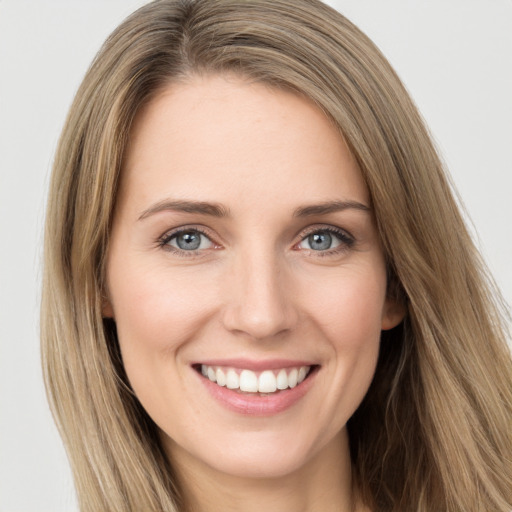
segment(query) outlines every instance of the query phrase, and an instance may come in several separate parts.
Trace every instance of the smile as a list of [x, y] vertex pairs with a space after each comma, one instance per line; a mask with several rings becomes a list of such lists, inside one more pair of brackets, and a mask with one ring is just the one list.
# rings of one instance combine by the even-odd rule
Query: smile
[[267, 394], [294, 388], [305, 380], [311, 370], [312, 366], [305, 366], [275, 369], [269, 369], [258, 372], [247, 369], [242, 369], [230, 367], [212, 366], [201, 364], [200, 371], [203, 376], [219, 386], [232, 390], [248, 393], [262, 393]]
[[314, 385], [316, 375], [320, 372], [321, 366], [303, 361], [276, 360], [268, 361], [255, 361], [241, 359], [196, 362], [192, 366], [210, 397], [222, 406], [235, 413], [248, 416], [270, 416], [284, 412], [302, 401]]

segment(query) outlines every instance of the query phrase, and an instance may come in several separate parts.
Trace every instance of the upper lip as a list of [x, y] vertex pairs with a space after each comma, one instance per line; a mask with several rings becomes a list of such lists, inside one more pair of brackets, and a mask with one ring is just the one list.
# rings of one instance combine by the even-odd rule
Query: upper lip
[[281, 359], [255, 360], [240, 358], [231, 358], [229, 359], [212, 359], [197, 361], [193, 365], [201, 365], [238, 368], [242, 369], [246, 369], [254, 371], [259, 371], [306, 366], [314, 366], [315, 362], [303, 360]]

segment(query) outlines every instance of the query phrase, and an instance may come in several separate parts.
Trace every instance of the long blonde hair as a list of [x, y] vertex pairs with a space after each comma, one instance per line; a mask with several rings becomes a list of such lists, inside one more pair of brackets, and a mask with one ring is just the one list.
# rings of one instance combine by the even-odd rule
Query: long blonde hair
[[123, 156], [134, 117], [142, 106], [165, 85], [202, 73], [238, 73], [249, 79], [296, 91], [312, 99], [338, 127], [358, 162], [369, 189], [388, 266], [388, 292], [407, 306], [406, 320], [382, 336], [380, 357], [373, 384], [348, 425], [354, 474], [365, 503], [379, 511], [508, 511], [512, 508], [511, 439], [512, 373], [504, 316], [483, 265], [462, 220], [447, 178], [420, 115], [390, 65], [368, 38], [340, 14], [316, 0], [157, 0], [136, 11], [110, 36], [89, 69], [72, 105], [56, 154], [47, 210], [42, 315], [42, 349], [45, 380], [52, 409], [69, 455], [82, 511], [180, 511], [180, 493], [158, 438], [156, 428], [131, 391], [123, 369], [113, 322], [102, 318], [104, 295], [104, 265]]

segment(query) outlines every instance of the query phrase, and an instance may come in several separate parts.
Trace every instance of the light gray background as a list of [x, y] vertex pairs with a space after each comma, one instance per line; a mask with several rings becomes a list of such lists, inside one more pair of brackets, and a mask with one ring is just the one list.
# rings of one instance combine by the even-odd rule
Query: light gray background
[[[0, 512], [47, 512], [76, 511], [73, 487], [64, 451], [51, 419], [44, 395], [39, 362], [38, 323], [40, 264], [45, 192], [54, 151], [67, 109], [89, 63], [105, 37], [127, 15], [145, 0], [0, 0]], [[512, 171], [512, 0], [333, 0], [329, 2], [359, 25], [378, 44], [397, 70], [420, 108], [447, 163], [474, 225], [471, 229], [509, 304], [512, 300], [512, 210], [511, 203]]]

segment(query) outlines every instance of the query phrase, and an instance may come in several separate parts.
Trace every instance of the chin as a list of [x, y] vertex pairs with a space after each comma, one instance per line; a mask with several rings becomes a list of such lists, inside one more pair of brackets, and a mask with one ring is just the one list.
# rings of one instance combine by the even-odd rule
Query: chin
[[266, 450], [258, 451], [256, 446], [256, 450], [244, 453], [225, 454], [221, 459], [212, 460], [210, 467], [216, 471], [220, 472], [235, 478], [254, 479], [280, 479], [297, 472], [307, 465], [308, 459], [303, 453], [279, 453], [275, 449], [270, 452]]
[[186, 446], [182, 446], [176, 450], [176, 445], [172, 440], [174, 459], [178, 456], [181, 462], [187, 459], [189, 467], [201, 466], [210, 470], [233, 478], [256, 479], [281, 479], [287, 476], [294, 474], [314, 465], [313, 461], [323, 452], [328, 452], [334, 455], [343, 444], [338, 442], [344, 436], [345, 428], [339, 434], [334, 433], [328, 442], [323, 445], [319, 439], [307, 437], [307, 432], [297, 429], [290, 433], [288, 428], [283, 432], [276, 431], [270, 432], [262, 426], [260, 430], [249, 433], [231, 432], [228, 437], [210, 438], [204, 447], [196, 443], [188, 452]]

